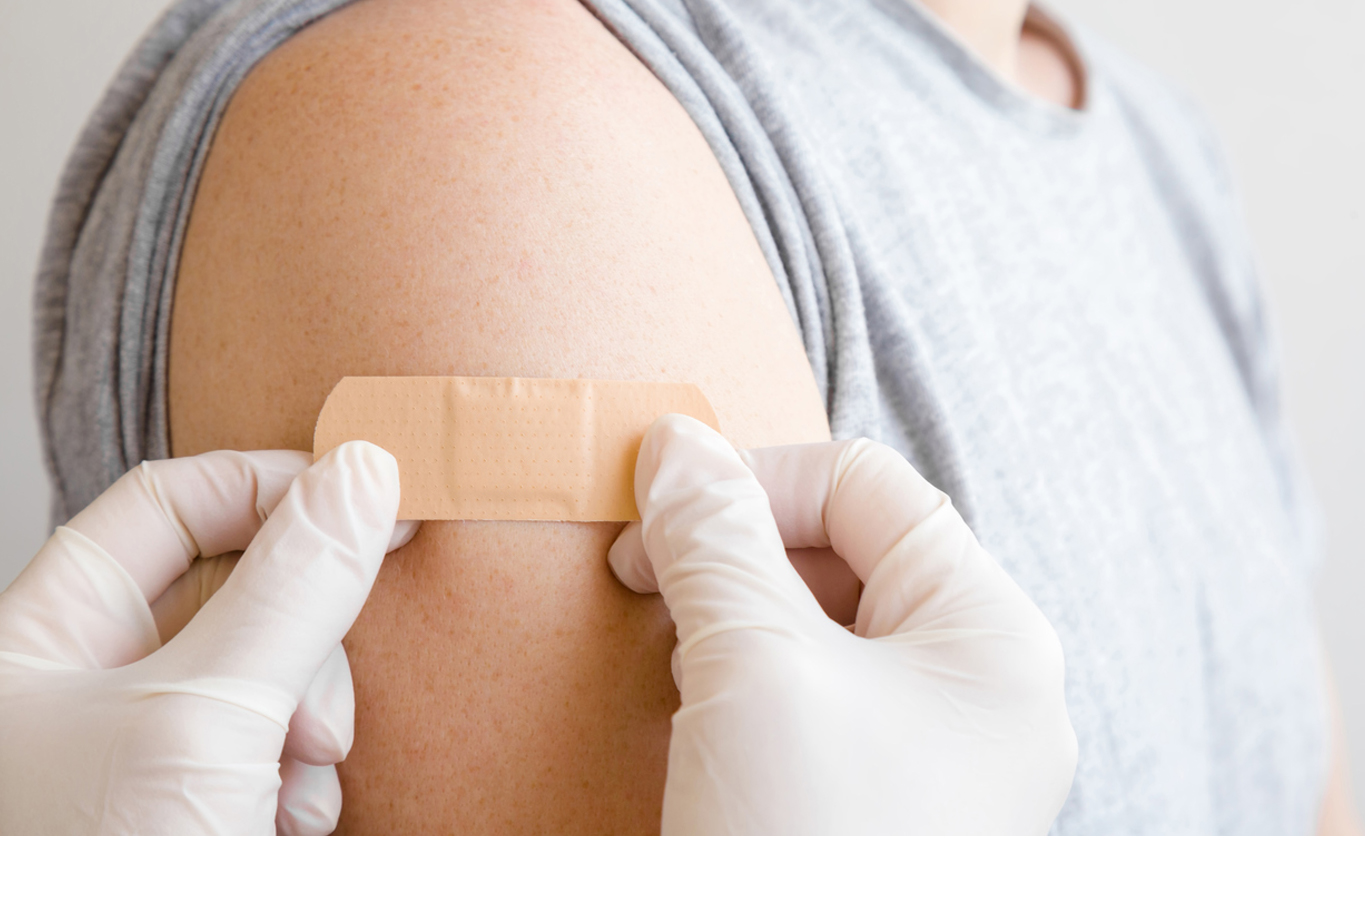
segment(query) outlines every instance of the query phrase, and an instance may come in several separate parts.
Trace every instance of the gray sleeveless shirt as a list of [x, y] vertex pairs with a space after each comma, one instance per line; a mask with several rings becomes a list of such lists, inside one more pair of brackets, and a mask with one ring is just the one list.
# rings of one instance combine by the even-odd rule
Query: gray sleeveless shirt
[[[1055, 624], [1067, 657], [1067, 699], [1081, 749], [1074, 788], [1054, 828], [1060, 832], [1307, 832], [1314, 826], [1326, 775], [1326, 723], [1310, 583], [1314, 527], [1280, 414], [1276, 369], [1262, 294], [1227, 176], [1207, 128], [1183, 97], [1088, 34], [1075, 40], [1087, 74], [1083, 111], [1062, 110], [1018, 93], [940, 28], [913, 0], [589, 0], [588, 5], [677, 97], [706, 137], [741, 203], [801, 334], [837, 438], [863, 434], [892, 444], [953, 498], [981, 540]], [[182, 0], [161, 19], [126, 63], [74, 150], [56, 200], [37, 288], [36, 387], [54, 493], [54, 521], [65, 520], [141, 459], [167, 457], [166, 360], [175, 265], [198, 174], [223, 108], [249, 67], [293, 33], [346, 0]]]

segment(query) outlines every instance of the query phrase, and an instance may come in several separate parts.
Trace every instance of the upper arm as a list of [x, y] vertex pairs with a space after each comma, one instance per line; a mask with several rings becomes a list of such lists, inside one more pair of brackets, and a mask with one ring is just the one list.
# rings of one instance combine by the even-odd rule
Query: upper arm
[[[823, 408], [794, 327], [741, 210], [704, 140], [667, 90], [587, 12], [571, 0], [483, 4], [467, 0], [364, 0], [314, 24], [264, 59], [236, 92], [212, 146], [196, 196], [179, 269], [172, 324], [169, 401], [174, 455], [224, 448], [311, 448], [312, 427], [327, 392], [344, 375], [482, 375], [691, 381], [706, 392], [729, 439], [742, 446], [827, 439]], [[677, 702], [668, 667], [673, 629], [657, 600], [633, 596], [611, 580], [604, 563], [615, 525], [428, 522], [413, 543], [390, 557], [347, 644], [357, 686], [357, 739], [343, 772], [346, 826], [376, 828], [657, 830], [670, 713]]]

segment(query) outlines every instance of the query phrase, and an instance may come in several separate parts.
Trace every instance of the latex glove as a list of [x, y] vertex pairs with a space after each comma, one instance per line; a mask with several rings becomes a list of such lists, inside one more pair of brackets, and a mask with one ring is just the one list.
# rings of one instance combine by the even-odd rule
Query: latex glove
[[[366, 443], [346, 443], [316, 463], [302, 452], [217, 453], [140, 465], [54, 534], [0, 600], [0, 833], [275, 833], [329, 833], [336, 824], [341, 797], [334, 764], [344, 758], [352, 740], [354, 703], [348, 664], [340, 644], [366, 599], [387, 548], [407, 541], [416, 523], [394, 524], [399, 497], [398, 467], [389, 453]], [[245, 548], [239, 560], [221, 556]]]
[[[722, 437], [692, 418], [669, 415], [655, 422], [643, 440], [634, 485], [643, 523], [628, 525], [608, 557], [617, 578], [637, 592], [661, 591], [678, 630], [675, 667], [682, 705], [673, 718], [662, 822], [664, 833], [911, 832], [1046, 833], [1068, 794], [1078, 752], [1063, 698], [1063, 659], [1057, 636], [1040, 611], [981, 547], [948, 500], [892, 449], [864, 440], [736, 452]], [[788, 560], [783, 547], [832, 547], [864, 583], [853, 635], [825, 614]]]

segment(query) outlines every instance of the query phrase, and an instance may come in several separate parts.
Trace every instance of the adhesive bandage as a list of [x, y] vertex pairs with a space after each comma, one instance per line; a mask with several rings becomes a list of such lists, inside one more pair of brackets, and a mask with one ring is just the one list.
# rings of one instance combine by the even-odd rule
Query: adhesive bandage
[[332, 390], [319, 416], [314, 437], [314, 460], [347, 440], [364, 440], [383, 447], [398, 460], [402, 488], [398, 519], [439, 519], [610, 521], [639, 520], [633, 489], [635, 462], [644, 433], [656, 418], [667, 413], [684, 413], [720, 430], [713, 410], [702, 392], [693, 384], [581, 380], [449, 377], [346, 377]]

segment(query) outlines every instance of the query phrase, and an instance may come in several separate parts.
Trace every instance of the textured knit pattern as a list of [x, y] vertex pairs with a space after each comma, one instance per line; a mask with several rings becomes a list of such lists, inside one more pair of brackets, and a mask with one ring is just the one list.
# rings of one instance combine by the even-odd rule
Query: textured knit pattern
[[[1067, 656], [1067, 700], [1081, 749], [1074, 789], [1055, 827], [1058, 832], [1307, 832], [1314, 826], [1326, 775], [1326, 723], [1310, 587], [1313, 525], [1279, 411], [1276, 366], [1261, 291], [1228, 178], [1207, 128], [1183, 97], [1087, 34], [1076, 40], [1087, 71], [1084, 110], [1067, 111], [1024, 96], [998, 78], [910, 0], [593, 0], [588, 4], [677, 97], [706, 137], [737, 195], [801, 333], [837, 437], [867, 435], [892, 444], [953, 498], [985, 546], [1031, 595], [1057, 628]], [[54, 522], [66, 519], [141, 459], [167, 457], [166, 356], [175, 264], [198, 173], [227, 99], [255, 61], [341, 0], [188, 0], [170, 10], [126, 64], [74, 152], [54, 212], [37, 293], [38, 398], [54, 486]]]

